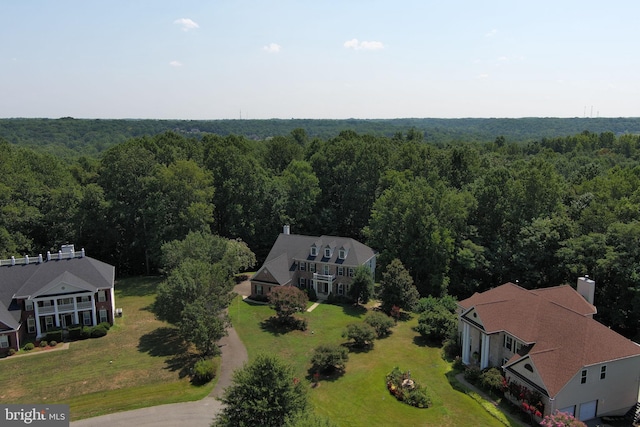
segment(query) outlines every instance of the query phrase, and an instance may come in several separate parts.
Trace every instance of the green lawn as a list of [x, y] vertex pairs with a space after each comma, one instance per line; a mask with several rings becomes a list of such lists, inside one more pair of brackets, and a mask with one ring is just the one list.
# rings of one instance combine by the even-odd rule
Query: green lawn
[[136, 278], [117, 281], [115, 288], [116, 305], [123, 308], [123, 317], [116, 319], [116, 323], [105, 337], [71, 343], [69, 350], [53, 351], [40, 351], [36, 354], [23, 357], [12, 356], [0, 361], [0, 403], [70, 403], [72, 421], [108, 413], [168, 403], [197, 400], [206, 396], [213, 389], [214, 383], [199, 387], [192, 385], [185, 373], [194, 356], [181, 344], [172, 327], [155, 319], [149, 308], [155, 298], [155, 289], [159, 281], [155, 278]]
[[[463, 425], [484, 426], [516, 426], [504, 416], [499, 420], [468, 395], [454, 389], [446, 377], [451, 370], [451, 365], [442, 359], [440, 348], [427, 346], [412, 328], [418, 323], [416, 317], [406, 322], [400, 322], [389, 337], [376, 341], [372, 350], [364, 352], [350, 353], [345, 374], [338, 378], [321, 380], [319, 388], [310, 388], [310, 395], [316, 411], [342, 426], [400, 425], [405, 426], [459, 426]], [[341, 332], [348, 323], [361, 321], [365, 314], [363, 309], [322, 304], [311, 313], [305, 313], [309, 326], [307, 331], [282, 332], [270, 329], [265, 321], [275, 313], [267, 306], [243, 302], [237, 297], [229, 310], [237, 331], [247, 348], [250, 360], [262, 352], [280, 354], [300, 376], [309, 379], [309, 361], [314, 348], [322, 343], [344, 343]], [[416, 409], [395, 400], [385, 388], [385, 376], [397, 365], [403, 371], [410, 370], [413, 379], [429, 389], [433, 400], [433, 407], [426, 409]]]

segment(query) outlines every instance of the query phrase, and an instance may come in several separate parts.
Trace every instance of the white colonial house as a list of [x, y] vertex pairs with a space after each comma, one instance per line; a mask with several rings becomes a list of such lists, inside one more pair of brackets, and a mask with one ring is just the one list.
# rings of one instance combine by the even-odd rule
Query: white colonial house
[[76, 252], [73, 245], [64, 245], [58, 253], [47, 253], [45, 257], [41, 255], [0, 260], [0, 351], [20, 348], [22, 341], [26, 338], [39, 339], [45, 336], [48, 330], [65, 329], [73, 325], [93, 326], [103, 322], [113, 323], [115, 312], [114, 295], [115, 267], [87, 256], [84, 249]]

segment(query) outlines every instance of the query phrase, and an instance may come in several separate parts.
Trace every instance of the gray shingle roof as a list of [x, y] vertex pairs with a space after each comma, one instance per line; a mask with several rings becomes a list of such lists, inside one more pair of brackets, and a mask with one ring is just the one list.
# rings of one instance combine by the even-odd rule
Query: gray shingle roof
[[[375, 252], [369, 247], [351, 238], [332, 236], [310, 236], [281, 233], [276, 240], [263, 265], [253, 276], [251, 280], [269, 281], [273, 280], [280, 285], [284, 285], [291, 281], [295, 270], [293, 262], [300, 261], [342, 265], [348, 267], [356, 267], [365, 263], [375, 256]], [[312, 257], [310, 249], [314, 244], [317, 248], [317, 255]], [[347, 252], [345, 259], [339, 259], [340, 248]], [[325, 257], [325, 248], [330, 248], [331, 257]]]
[[[87, 256], [84, 257], [49, 261], [24, 265], [0, 266], [0, 322], [14, 328], [19, 325], [20, 315], [20, 309], [15, 303], [15, 298], [27, 298], [46, 294], [47, 289], [62, 281], [76, 287], [95, 292], [99, 289], [109, 289], [113, 287], [115, 276], [115, 267]], [[13, 318], [13, 326], [9, 324]]]

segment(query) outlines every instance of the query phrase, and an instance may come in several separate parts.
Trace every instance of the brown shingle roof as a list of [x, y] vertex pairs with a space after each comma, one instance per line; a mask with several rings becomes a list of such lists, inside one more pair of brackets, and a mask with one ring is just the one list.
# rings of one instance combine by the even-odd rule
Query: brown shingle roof
[[[550, 396], [555, 396], [579, 370], [587, 366], [640, 355], [640, 346], [632, 341], [625, 338], [590, 317], [595, 308], [589, 304], [570, 286], [565, 286], [530, 291], [508, 282], [501, 286], [471, 297], [459, 303], [465, 312], [474, 307], [487, 333], [492, 334], [504, 331], [524, 342], [533, 344], [527, 355], [534, 363]], [[521, 356], [514, 356], [507, 365], [517, 361]]]

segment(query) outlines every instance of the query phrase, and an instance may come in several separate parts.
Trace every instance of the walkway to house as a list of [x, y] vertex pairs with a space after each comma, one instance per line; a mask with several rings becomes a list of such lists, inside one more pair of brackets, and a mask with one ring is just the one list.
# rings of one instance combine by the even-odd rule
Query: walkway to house
[[310, 306], [306, 311], [309, 312], [313, 311], [316, 307], [318, 307], [320, 303], [318, 302], [316, 302]]
[[40, 355], [54, 351], [67, 350], [69, 347], [69, 342], [57, 344], [55, 347], [47, 347], [46, 349], [34, 348], [34, 350], [26, 351], [22, 350], [18, 352], [11, 356], [0, 358], [0, 362], [4, 360], [13, 359], [19, 357], [23, 357], [35, 355]]

